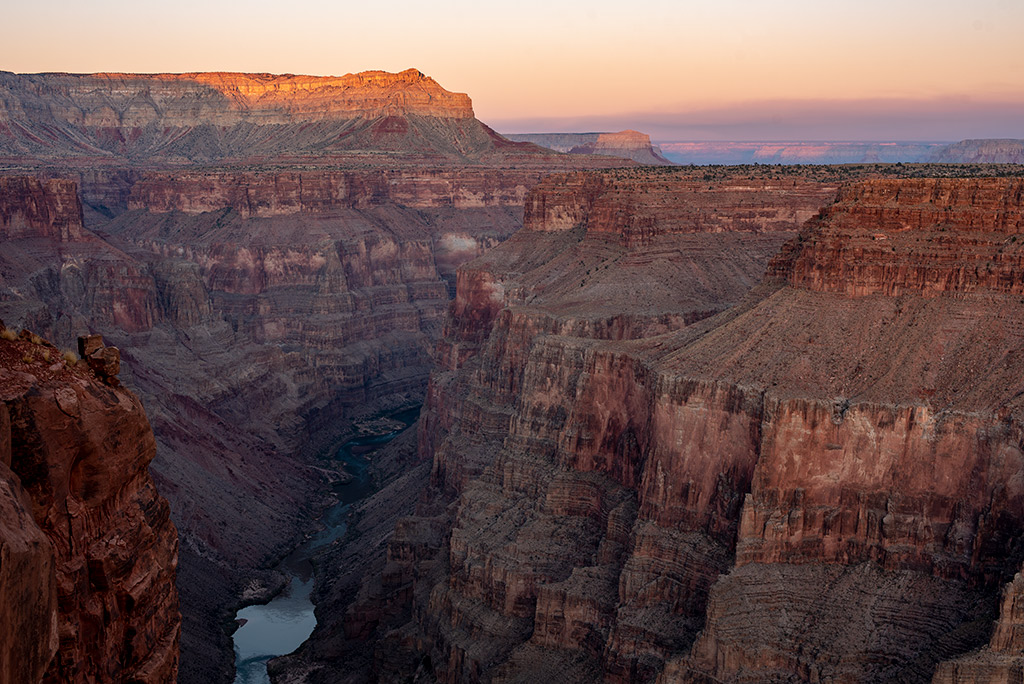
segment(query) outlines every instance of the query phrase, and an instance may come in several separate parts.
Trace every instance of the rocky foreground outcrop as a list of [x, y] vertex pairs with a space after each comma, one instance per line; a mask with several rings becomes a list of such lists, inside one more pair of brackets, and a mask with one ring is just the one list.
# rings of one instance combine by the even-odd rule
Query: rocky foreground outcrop
[[[1020, 672], [1018, 613], [1024, 510], [1021, 372], [1020, 234], [1024, 227], [1024, 186], [1019, 179], [876, 180], [852, 185], [785, 245], [754, 290], [708, 297], [707, 282], [721, 282], [721, 270], [756, 280], [758, 233], [700, 233], [688, 208], [678, 224], [655, 195], [652, 223], [608, 220], [601, 180], [585, 176], [530, 195], [526, 230], [462, 270], [420, 431], [420, 453], [433, 459], [433, 492], [394, 530], [382, 579], [347, 608], [355, 640], [374, 638], [379, 677], [417, 676], [444, 681], [931, 681], [1004, 681]], [[315, 669], [311, 681], [331, 681], [341, 664]], [[640, 279], [649, 295], [635, 300], [623, 285]], [[653, 277], [626, 270], [657, 260], [663, 261]], [[617, 283], [598, 296], [587, 291], [601, 281]], [[674, 259], [688, 265], [673, 279]], [[733, 209], [735, 231], [746, 213]], [[627, 195], [628, 182], [610, 184]]]
[[148, 469], [157, 447], [139, 399], [117, 383], [119, 353], [96, 339], [89, 340], [88, 359], [77, 361], [30, 332], [17, 335], [0, 325], [0, 550], [0, 679], [6, 682], [173, 682], [177, 678], [180, 619], [175, 581], [178, 544], [167, 501], [158, 494]]

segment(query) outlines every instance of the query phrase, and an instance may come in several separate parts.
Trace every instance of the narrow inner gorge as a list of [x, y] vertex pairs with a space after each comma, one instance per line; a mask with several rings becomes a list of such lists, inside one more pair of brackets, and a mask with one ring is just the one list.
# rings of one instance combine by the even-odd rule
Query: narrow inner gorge
[[419, 406], [384, 416], [393, 424], [401, 423], [402, 427], [380, 434], [371, 434], [350, 439], [328, 453], [323, 460], [324, 467], [343, 474], [343, 478], [332, 485], [336, 503], [330, 506], [316, 522], [317, 528], [278, 565], [277, 569], [288, 578], [285, 588], [267, 603], [243, 607], [235, 615], [240, 626], [233, 636], [236, 668], [236, 684], [270, 684], [266, 663], [273, 658], [293, 652], [306, 641], [316, 626], [315, 607], [311, 597], [313, 586], [313, 560], [319, 551], [341, 540], [347, 532], [352, 506], [374, 492], [378, 485], [371, 470], [373, 453], [413, 425], [418, 418], [420, 410]]

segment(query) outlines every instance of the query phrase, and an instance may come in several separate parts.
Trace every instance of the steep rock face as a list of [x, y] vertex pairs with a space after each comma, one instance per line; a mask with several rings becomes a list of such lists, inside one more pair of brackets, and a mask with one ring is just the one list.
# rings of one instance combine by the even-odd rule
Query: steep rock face
[[218, 210], [230, 207], [245, 218], [278, 216], [299, 213], [319, 214], [342, 208], [369, 208], [393, 202], [416, 209], [507, 207], [521, 207], [529, 189], [545, 174], [540, 171], [531, 171], [435, 168], [414, 170], [285, 172], [273, 173], [206, 172], [183, 174], [149, 174], [134, 185], [128, 201], [128, 209], [145, 209], [158, 213], [177, 211], [192, 214]]
[[230, 159], [260, 163], [267, 160], [299, 157], [319, 163], [326, 159], [355, 154], [371, 165], [380, 165], [382, 152], [431, 163], [443, 160], [547, 156], [540, 148], [510, 143], [475, 119], [468, 95], [449, 92], [414, 68], [396, 74], [374, 71], [335, 77], [229, 73], [157, 74], [16, 74], [0, 72], [0, 156], [16, 161], [60, 160], [69, 163], [88, 158], [91, 166], [152, 163], [176, 165]]
[[3, 639], [5, 674], [19, 667], [11, 681], [174, 681], [177, 672], [180, 617], [174, 581], [177, 562], [177, 538], [167, 502], [157, 493], [147, 468], [155, 453], [155, 441], [138, 398], [118, 385], [113, 375], [98, 376], [84, 366], [65, 361], [55, 347], [28, 336], [16, 341], [0, 341], [3, 383], [0, 450], [4, 455], [5, 505], [13, 505], [12, 517], [5, 516], [3, 587], [9, 593], [20, 583], [25, 593], [5, 602], [4, 628], [12, 629]]
[[323, 476], [310, 462], [361, 415], [418, 403], [424, 391], [430, 358], [457, 266], [505, 238], [521, 225], [521, 207], [527, 189], [549, 171], [623, 164], [607, 158], [569, 157], [503, 139], [474, 118], [468, 97], [447, 92], [417, 71], [332, 78], [231, 74], [141, 75], [0, 75], [0, 156], [17, 172], [78, 179], [82, 203], [66, 237], [44, 216], [26, 233], [24, 192], [3, 194], [15, 207], [3, 230], [17, 231], [0, 249], [0, 315], [68, 344], [78, 335], [100, 329], [126, 352], [123, 380], [145, 399], [159, 446], [153, 475], [170, 500], [182, 539], [183, 683], [229, 678], [232, 652], [223, 620], [241, 597], [275, 582], [263, 567], [282, 555], [323, 502], [314, 493]]
[[[431, 457], [437, 493], [421, 504], [419, 516], [400, 522], [389, 546], [389, 568], [385, 581], [392, 591], [393, 616], [410, 599], [416, 621], [399, 629], [378, 650], [381, 672], [399, 673], [420, 659], [413, 653], [435, 643], [429, 657], [437, 676], [451, 680], [479, 677], [503, 660], [535, 669], [537, 652], [554, 673], [560, 666], [561, 648], [586, 632], [590, 652], [568, 654], [598, 664], [617, 613], [619, 573], [637, 514], [636, 488], [642, 475], [636, 458], [648, 433], [650, 392], [643, 368], [619, 354], [593, 354], [593, 340], [637, 340], [680, 329], [735, 302], [762, 272], [769, 258], [798, 225], [782, 215], [810, 215], [835, 192], [835, 186], [802, 182], [778, 191], [739, 177], [721, 196], [713, 232], [702, 232], [690, 199], [698, 193], [708, 207], [717, 202], [712, 191], [686, 174], [652, 172], [560, 176], [547, 180], [528, 197], [524, 230], [459, 271], [457, 294], [447, 321], [420, 426], [420, 458]], [[656, 624], [667, 619], [659, 593], [648, 591], [643, 567], [634, 568], [625, 591], [643, 597], [632, 604], [629, 625], [616, 632], [616, 641], [627, 654], [651, 640], [675, 642], [683, 636], [661, 633]], [[649, 191], [647, 213], [673, 217], [664, 226], [612, 234], [610, 224], [642, 203], [617, 204], [631, 188]], [[687, 555], [653, 534], [644, 538], [643, 553], [686, 574]], [[435, 532], [455, 510], [446, 508], [446, 493], [463, 492], [449, 545]], [[748, 223], [748, 207], [774, 203], [780, 206], [770, 219]], [[702, 572], [685, 580], [706, 589], [715, 573]], [[573, 412], [576, 395], [599, 397]], [[371, 634], [362, 611], [357, 639]], [[585, 626], [583, 615], [600, 615], [599, 627]], [[560, 453], [554, 464], [538, 454]], [[330, 658], [331, 649], [319, 647], [320, 656]], [[379, 624], [396, 624], [385, 615]]]
[[3, 462], [0, 466], [0, 571], [0, 598], [4, 607], [0, 620], [0, 677], [7, 682], [40, 682], [57, 648], [57, 625], [58, 617], [53, 548], [33, 517], [30, 504], [17, 476], [10, 469], [9, 414], [5, 403], [0, 421], [0, 434], [3, 438], [0, 448], [5, 450]]
[[123, 73], [3, 75], [6, 88], [5, 120], [45, 107], [56, 120], [96, 127], [137, 127], [154, 122], [172, 126], [195, 125], [202, 120], [225, 126], [249, 120], [276, 124], [401, 113], [452, 118], [470, 118], [474, 115], [468, 95], [445, 91], [437, 82], [412, 68], [399, 73], [372, 71], [333, 77], [211, 72], [180, 74], [127, 74]]
[[[991, 681], [964, 672], [1013, 672], [1016, 616], [1016, 582], [1008, 586], [990, 654], [941, 664], [988, 641], [1000, 589], [1021, 566], [1024, 501], [1020, 390], [1021, 304], [1012, 287], [1020, 268], [990, 279], [982, 268], [964, 270], [960, 258], [1016, 264], [1020, 203], [1019, 180], [877, 180], [853, 186], [788, 244], [770, 266], [765, 281], [731, 309], [707, 318], [733, 301], [705, 290], [705, 282], [733, 282], [755, 233], [731, 247], [722, 231], [713, 245], [665, 241], [699, 238], [692, 199], [677, 222], [657, 196], [620, 219], [596, 175], [561, 179], [553, 196], [531, 195], [524, 231], [462, 270], [421, 424], [420, 450], [433, 459], [434, 493], [392, 538], [396, 600], [409, 600], [412, 620], [388, 633], [377, 651], [380, 671], [395, 673], [426, 667], [440, 681], [515, 681], [542, 673], [568, 681], [761, 681], [768, 680], [929, 681]], [[644, 282], [645, 299], [621, 287], [587, 297], [588, 288], [647, 258], [648, 249], [664, 260], [649, 276], [622, 278]], [[664, 244], [693, 259], [682, 245], [701, 245], [708, 267], [666, 279]], [[415, 529], [441, 517], [451, 528], [447, 544], [417, 546]], [[738, 228], [750, 214], [725, 190]], [[888, 249], [859, 250], [885, 231]], [[614, 254], [606, 273], [595, 255]], [[632, 324], [608, 324], [616, 311]], [[629, 196], [627, 183], [610, 189]]]
[[[515, 231], [525, 186], [539, 178], [540, 170], [509, 171], [451, 170], [443, 172], [244, 174], [140, 174], [121, 215], [101, 223], [100, 235], [82, 227], [77, 238], [64, 242], [45, 221], [65, 214], [43, 214], [32, 235], [11, 236], [2, 249], [3, 315], [65, 341], [101, 326], [130, 359], [126, 380], [145, 398], [160, 448], [153, 474], [171, 502], [182, 540], [182, 598], [186, 613], [182, 681], [207, 681], [212, 662], [231, 654], [215, 613], [231, 602], [235, 584], [248, 585], [254, 568], [298, 534], [299, 516], [320, 503], [312, 493], [321, 476], [290, 455], [315, 452], [345, 428], [349, 417], [417, 402], [422, 395], [456, 267]], [[5, 194], [12, 222], [21, 221], [20, 201], [35, 207], [59, 206], [53, 192], [74, 191], [70, 183], [9, 178], [5, 181], [36, 194]], [[229, 198], [248, 183], [254, 209], [243, 216]], [[332, 200], [346, 177], [359, 189], [342, 201]], [[375, 182], [414, 206], [406, 206], [374, 189]], [[81, 217], [77, 203], [66, 213]]]
[[[838, 204], [824, 213], [819, 224], [809, 224], [800, 241], [790, 247], [796, 254], [794, 263], [779, 262], [792, 286], [821, 291], [837, 291], [853, 295], [884, 294], [897, 296], [905, 292], [919, 292], [931, 297], [944, 292], [969, 292], [981, 290], [1010, 293], [1021, 293], [1020, 274], [1022, 267], [1015, 243], [1024, 227], [1024, 183], [1018, 180], [999, 183], [977, 180], [959, 182], [917, 178], [897, 184], [882, 180], [865, 182], [841, 192]], [[863, 227], [872, 226], [870, 234]]]
[[42, 180], [26, 177], [0, 177], [0, 239], [8, 240], [17, 238], [40, 237], [66, 242], [82, 237], [82, 213], [78, 198], [76, 185], [71, 181], [59, 179]]

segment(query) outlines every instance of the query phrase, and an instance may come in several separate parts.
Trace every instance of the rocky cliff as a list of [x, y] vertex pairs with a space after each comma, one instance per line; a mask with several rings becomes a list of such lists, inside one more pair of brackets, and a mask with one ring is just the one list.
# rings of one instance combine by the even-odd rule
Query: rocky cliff
[[177, 676], [180, 618], [175, 580], [178, 544], [167, 501], [158, 494], [147, 469], [157, 447], [139, 399], [118, 384], [119, 354], [92, 339], [87, 360], [75, 361], [35, 335], [4, 330], [0, 348], [0, 488], [4, 512], [0, 545], [0, 589], [4, 596], [0, 620], [0, 675], [9, 682], [173, 682]]
[[[587, 474], [574, 477], [570, 466], [543, 465], [553, 434], [542, 425], [550, 419], [565, 427], [574, 421], [572, 391], [558, 383], [581, 377], [580, 364], [558, 345], [565, 343], [577, 351], [603, 341], [621, 343], [680, 330], [731, 305], [758, 279], [770, 258], [800, 223], [835, 193], [835, 185], [800, 180], [778, 185], [741, 175], [711, 187], [684, 172], [651, 170], [550, 176], [527, 197], [523, 231], [459, 270], [457, 295], [449, 311], [419, 431], [421, 459], [432, 459], [434, 493], [420, 503], [418, 515], [399, 522], [391, 539], [382, 578], [370, 580], [347, 610], [347, 643], [325, 630], [317, 632], [300, 669], [312, 668], [326, 682], [353, 668], [362, 640], [397, 629], [379, 648], [377, 667], [385, 678], [416, 668], [423, 656], [415, 652], [435, 638], [445, 640], [443, 650], [429, 655], [437, 674], [452, 679], [477, 676], [530, 637], [536, 588], [569, 577], [562, 573], [596, 550], [599, 526], [615, 525], [618, 545], [627, 542], [636, 504], [622, 487]], [[631, 486], [638, 485], [636, 465], [597, 452], [607, 439], [628, 455], [645, 439], [642, 426], [630, 424], [629, 407], [613, 408], [643, 370], [630, 361], [604, 360], [601, 369], [623, 383], [601, 390], [592, 400], [616, 413], [616, 426], [594, 432], [582, 426], [572, 439], [582, 469], [606, 469]], [[554, 593], [544, 599], [552, 612], [542, 651], [548, 652], [557, 639], [571, 640], [600, 627], [585, 624], [590, 617], [607, 627], [617, 574], [596, 565], [574, 579], [570, 595]], [[489, 492], [471, 504], [468, 491], [494, 485], [493, 476], [516, 488], [515, 505]], [[336, 624], [335, 606], [324, 606], [324, 624]], [[554, 489], [545, 493], [547, 479], [567, 467]], [[458, 492], [465, 493], [457, 513], [448, 506]], [[606, 545], [607, 558], [617, 558], [622, 546]], [[559, 616], [579, 610], [576, 627]], [[497, 457], [502, 460], [502, 475], [489, 475]], [[537, 519], [517, 507], [544, 509]], [[521, 455], [525, 461], [503, 461], [505, 452]], [[401, 623], [411, 614], [430, 625]], [[458, 519], [449, 547], [445, 530]], [[544, 406], [523, 406], [533, 397]], [[531, 366], [542, 355], [543, 367]]]
[[16, 74], [0, 71], [0, 157], [16, 161], [91, 159], [91, 166], [131, 163], [181, 164], [229, 159], [257, 161], [288, 156], [319, 160], [340, 154], [366, 153], [369, 164], [383, 152], [412, 157], [475, 159], [508, 150], [517, 154], [541, 152], [509, 143], [474, 118], [470, 97], [446, 91], [437, 82], [413, 68], [399, 73], [372, 71], [338, 77], [227, 73], [156, 74]]
[[[524, 231], [459, 272], [459, 292], [450, 312], [420, 431], [420, 455], [432, 458], [434, 490], [394, 531], [377, 600], [368, 589], [348, 610], [368, 639], [365, 606], [377, 605], [377, 667], [384, 677], [415, 672], [442, 681], [755, 681], [991, 681], [1020, 667], [1014, 651], [1024, 503], [1020, 387], [1020, 296], [1014, 291], [1022, 199], [1020, 180], [886, 180], [852, 185], [783, 247], [760, 285], [742, 295], [770, 257], [744, 229], [744, 202], [724, 201], [719, 233], [697, 230], [689, 200], [674, 223], [661, 194], [646, 198], [658, 216], [639, 241], [625, 213], [616, 233], [600, 207], [609, 179], [598, 174], [562, 179], [530, 196]], [[619, 180], [610, 186], [626, 195], [646, 187]], [[710, 283], [732, 283], [733, 291], [706, 289]], [[642, 298], [623, 287], [639, 280]], [[765, 188], [746, 190], [768, 203]], [[618, 286], [590, 292], [601, 281]]]
[[421, 402], [437, 336], [459, 266], [517, 230], [527, 189], [552, 171], [623, 163], [602, 157], [571, 157], [502, 139], [473, 117], [470, 101], [413, 70], [397, 74], [371, 72], [338, 78], [233, 74], [136, 75], [0, 74], [0, 154], [9, 170], [0, 195], [0, 316], [68, 345], [79, 335], [101, 329], [129, 360], [121, 378], [145, 400], [158, 444], [153, 476], [169, 500], [181, 536], [182, 682], [226, 681], [231, 675], [231, 648], [225, 619], [241, 600], [252, 601], [280, 582], [268, 571], [328, 501], [315, 493], [325, 480], [314, 459], [361, 416]]
[[245, 586], [269, 582], [257, 568], [283, 550], [299, 533], [300, 519], [321, 504], [314, 492], [323, 475], [309, 467], [310, 457], [346, 431], [353, 417], [420, 402], [458, 265], [503, 240], [521, 225], [521, 209], [528, 187], [546, 174], [542, 168], [395, 168], [380, 170], [248, 170], [95, 172], [90, 176], [85, 211], [72, 182], [6, 176], [0, 199], [4, 248], [0, 253], [0, 310], [3, 316], [70, 344], [77, 335], [101, 328], [133, 361], [125, 380], [145, 399], [160, 448], [153, 474], [171, 502], [182, 540], [182, 598], [185, 611], [183, 682], [209, 679], [211, 660], [229, 668], [230, 645], [217, 619]]

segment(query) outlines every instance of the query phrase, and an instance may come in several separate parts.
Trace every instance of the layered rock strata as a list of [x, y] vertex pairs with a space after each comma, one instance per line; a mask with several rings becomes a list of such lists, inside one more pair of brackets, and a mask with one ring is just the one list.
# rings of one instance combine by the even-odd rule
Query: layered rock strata
[[[566, 681], [822, 681], [997, 681], [965, 672], [1015, 672], [1016, 580], [1007, 587], [995, 636], [981, 655], [941, 664], [989, 641], [1002, 586], [1021, 568], [1024, 504], [1020, 388], [1019, 232], [1024, 211], [1020, 180], [889, 180], [854, 184], [792, 239], [768, 267], [765, 280], [736, 305], [708, 318], [686, 312], [722, 310], [729, 300], [707, 297], [702, 277], [667, 279], [665, 255], [647, 299], [583, 296], [599, 262], [581, 258], [585, 249], [619, 250], [604, 280], [648, 250], [696, 232], [693, 221], [674, 223], [656, 199], [646, 215], [600, 209], [604, 193], [594, 176], [560, 180], [554, 197], [540, 190], [528, 201], [527, 228], [482, 259], [463, 267], [421, 428], [421, 454], [432, 457], [435, 493], [421, 504], [422, 515], [398, 524], [389, 550], [395, 601], [409, 601], [409, 621], [382, 621], [377, 666], [384, 675], [415, 672], [443, 681], [517, 681], [541, 675]], [[706, 259], [731, 274], [751, 255], [746, 239], [725, 251], [722, 231]], [[605, 305], [631, 317], [631, 325], [610, 325]], [[434, 546], [426, 529], [441, 522], [451, 530]], [[674, 297], [659, 297], [656, 283], [678, 283]], [[676, 242], [674, 253], [694, 257]]]
[[[506, 477], [529, 479], [517, 485], [545, 500], [545, 514], [530, 529], [531, 540], [502, 560], [473, 560], [472, 566], [503, 579], [470, 590], [478, 572], [465, 565], [482, 553], [477, 524], [510, 534], [527, 520], [518, 513], [501, 514], [504, 504], [461, 507], [458, 514], [473, 529], [452, 534], [450, 548], [444, 530], [452, 521], [451, 494], [487, 480], [478, 477], [513, 438], [524, 441], [514, 451], [532, 450], [531, 427], [557, 413], [563, 423], [571, 405], [554, 380], [535, 416], [520, 413], [520, 404], [544, 375], [578, 377], [576, 362], [549, 357], [543, 370], [530, 371], [531, 358], [552, 339], [585, 346], [597, 340], [637, 340], [683, 328], [734, 303], [760, 277], [769, 258], [805, 218], [835, 193], [835, 186], [802, 181], [779, 186], [740, 176], [716, 190], [682, 172], [625, 172], [547, 178], [527, 199], [524, 230], [459, 271], [457, 297], [450, 310], [419, 431], [421, 458], [433, 460], [434, 493], [420, 502], [418, 516], [399, 522], [389, 543], [386, 569], [380, 580], [370, 580], [347, 610], [347, 645], [318, 629], [302, 670], [308, 670], [314, 653], [323, 682], [342, 676], [352, 644], [396, 630], [378, 647], [380, 676], [386, 679], [423, 666], [423, 656], [415, 651], [440, 631], [472, 653], [449, 676], [477, 676], [496, 653], [505, 654], [529, 637], [534, 614], [526, 594], [562, 575], [559, 568], [582, 564], [587, 570], [564, 586], [579, 608], [567, 606], [565, 593], [545, 595], [551, 614], [542, 646], [531, 641], [523, 648], [537, 648], [561, 662], [550, 644], [586, 633], [585, 618], [615, 605], [616, 572], [584, 562], [602, 527], [609, 518], [619, 537], [601, 553], [617, 560], [636, 513], [636, 500], [618, 485], [587, 475], [564, 479], [545, 497], [534, 462], [510, 465]], [[626, 482], [637, 484], [633, 467], [599, 457]], [[459, 572], [457, 589], [440, 591], [447, 568]], [[643, 437], [614, 435], [625, 451], [633, 450]], [[449, 665], [431, 652], [429, 660], [438, 674]], [[530, 570], [515, 570], [515, 558], [532, 558]], [[562, 542], [555, 552], [537, 539], [549, 536]], [[431, 627], [402, 624], [409, 612]], [[575, 624], [561, 618], [560, 614], [580, 610]], [[445, 625], [455, 612], [462, 616], [458, 627]], [[629, 225], [615, 233], [614, 223]]]
[[474, 118], [468, 96], [448, 92], [414, 69], [400, 74], [371, 72], [338, 78], [233, 74], [136, 75], [0, 74], [0, 158], [23, 178], [5, 178], [0, 198], [0, 315], [70, 346], [78, 335], [101, 330], [125, 355], [120, 379], [146, 400], [159, 447], [153, 475], [169, 498], [182, 538], [181, 595], [184, 608], [182, 682], [229, 678], [232, 650], [222, 618], [280, 583], [266, 571], [301, 533], [301, 528], [324, 502], [314, 492], [324, 478], [309, 458], [347, 431], [353, 417], [420, 402], [447, 299], [454, 288], [456, 267], [505, 238], [521, 225], [521, 207], [528, 187], [552, 170], [622, 164], [604, 157], [569, 157], [502, 138]]
[[15, 162], [59, 161], [70, 165], [111, 166], [147, 164], [178, 165], [228, 160], [262, 163], [270, 160], [301, 159], [322, 163], [324, 159], [357, 158], [371, 165], [380, 164], [382, 153], [413, 159], [438, 161], [500, 159], [506, 154], [544, 156], [541, 148], [512, 144], [475, 119], [469, 96], [444, 90], [437, 82], [413, 68], [399, 73], [372, 71], [338, 77], [229, 73], [151, 74], [16, 74], [0, 71], [0, 157]]
[[[139, 399], [117, 384], [116, 369], [106, 364], [97, 375], [86, 362], [63, 356], [57, 348], [26, 331], [18, 340], [7, 331], [0, 343], [0, 470], [4, 512], [0, 551], [0, 589], [4, 593], [0, 667], [5, 682], [172, 682], [177, 676], [180, 619], [175, 581], [178, 544], [167, 501], [158, 494], [147, 469], [157, 447]], [[93, 356], [104, 356], [104, 348], [94, 345]]]

